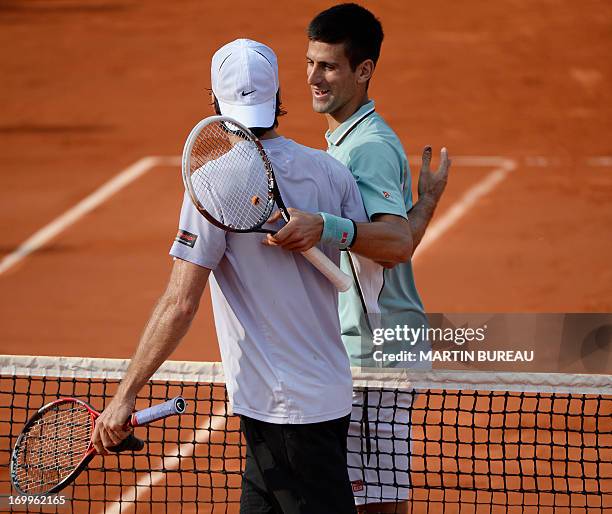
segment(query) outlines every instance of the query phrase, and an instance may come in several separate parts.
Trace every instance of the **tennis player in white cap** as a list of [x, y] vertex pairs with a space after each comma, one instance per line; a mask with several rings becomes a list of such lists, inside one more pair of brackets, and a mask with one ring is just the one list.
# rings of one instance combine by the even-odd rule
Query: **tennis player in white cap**
[[[356, 512], [347, 469], [347, 436], [352, 399], [352, 382], [348, 356], [341, 341], [336, 288], [301, 255], [261, 244], [262, 234], [227, 233], [204, 220], [186, 196], [180, 214], [179, 231], [169, 253], [175, 258], [169, 285], [157, 304], [117, 393], [98, 420], [93, 443], [99, 452], [119, 442], [127, 435], [123, 427], [134, 406], [137, 392], [178, 345], [190, 326], [209, 276], [218, 339], [233, 412], [241, 416], [241, 427], [247, 443], [246, 467], [242, 478], [241, 514], [352, 514]], [[216, 113], [232, 117], [254, 130], [272, 163], [286, 205], [308, 212], [328, 212], [357, 221], [367, 220], [357, 185], [349, 170], [324, 152], [305, 147], [281, 136], [276, 129], [281, 111], [277, 59], [271, 48], [252, 40], [240, 39], [221, 47], [212, 58], [211, 76]], [[320, 246], [334, 262], [339, 263], [338, 247]]]

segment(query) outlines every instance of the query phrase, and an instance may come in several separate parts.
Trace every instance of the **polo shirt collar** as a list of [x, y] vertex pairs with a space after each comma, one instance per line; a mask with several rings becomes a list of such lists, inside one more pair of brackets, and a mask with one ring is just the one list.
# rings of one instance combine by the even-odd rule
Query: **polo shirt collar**
[[336, 146], [340, 145], [347, 135], [362, 121], [375, 111], [375, 105], [373, 100], [370, 100], [360, 108], [350, 117], [337, 127], [333, 132], [327, 131], [325, 135], [328, 144]]

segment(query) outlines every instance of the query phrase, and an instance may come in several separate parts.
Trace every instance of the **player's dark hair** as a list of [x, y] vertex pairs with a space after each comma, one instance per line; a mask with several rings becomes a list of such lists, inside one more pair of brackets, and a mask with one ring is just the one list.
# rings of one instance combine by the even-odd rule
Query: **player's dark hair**
[[346, 55], [353, 71], [365, 60], [370, 59], [376, 64], [379, 57], [384, 34], [380, 21], [367, 9], [354, 3], [344, 3], [332, 7], [318, 14], [310, 23], [307, 30], [308, 40], [332, 44], [343, 43]]
[[[275, 118], [273, 124], [269, 127], [248, 127], [254, 135], [258, 138], [262, 136], [266, 132], [274, 128], [278, 127], [279, 123], [278, 122], [279, 117], [284, 115], [288, 112], [283, 109], [280, 97], [280, 88], [276, 95], [276, 99]], [[222, 114], [216, 97], [213, 93], [213, 103], [215, 112], [218, 116]]]

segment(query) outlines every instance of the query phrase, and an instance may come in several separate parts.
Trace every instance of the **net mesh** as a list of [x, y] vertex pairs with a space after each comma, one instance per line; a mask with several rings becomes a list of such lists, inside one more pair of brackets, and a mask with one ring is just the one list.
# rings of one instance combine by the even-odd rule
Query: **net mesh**
[[269, 188], [269, 174], [257, 146], [250, 136], [234, 125], [226, 121], [215, 121], [204, 126], [194, 137], [192, 146], [187, 156], [189, 165], [183, 171], [186, 184], [195, 201], [205, 210], [207, 215], [231, 230], [245, 231], [260, 227], [269, 217], [273, 208], [274, 200]]
[[[582, 392], [530, 392], [511, 385], [512, 390], [468, 389], [470, 374], [466, 373], [463, 381], [434, 387], [413, 382], [409, 389], [398, 379], [365, 380], [357, 375], [354, 421], [349, 438], [349, 463], [355, 494], [359, 501], [393, 500], [409, 497], [408, 513], [595, 513], [612, 512], [612, 395], [602, 381]], [[137, 435], [148, 441], [143, 453], [96, 457], [75, 484], [62, 492], [69, 498], [68, 506], [7, 506], [6, 511], [102, 513], [237, 513], [245, 447], [240, 435], [238, 419], [230, 414], [219, 365], [200, 363], [168, 363], [142, 391], [136, 407], [140, 409], [180, 394], [189, 401], [186, 413], [137, 430]], [[127, 362], [117, 360], [32, 358], [3, 358], [0, 394], [0, 495], [10, 495], [9, 467], [10, 451], [24, 423], [40, 406], [60, 396], [76, 396], [101, 410], [112, 396]], [[376, 440], [367, 444], [363, 421], [366, 417]]]

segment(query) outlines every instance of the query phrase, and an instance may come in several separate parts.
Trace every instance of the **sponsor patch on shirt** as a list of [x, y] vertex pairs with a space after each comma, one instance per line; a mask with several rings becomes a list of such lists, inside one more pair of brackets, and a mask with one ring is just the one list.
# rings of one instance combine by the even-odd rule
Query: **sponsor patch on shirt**
[[382, 191], [383, 196], [387, 199], [390, 198], [391, 194], [390, 193], [386, 191]]
[[199, 235], [197, 235], [184, 230], [180, 229], [175, 237], [175, 241], [190, 247], [193, 248]]
[[364, 490], [364, 484], [362, 480], [351, 481], [352, 487], [352, 491], [355, 492], [359, 492]]

